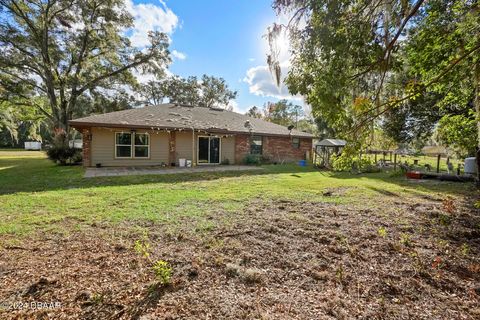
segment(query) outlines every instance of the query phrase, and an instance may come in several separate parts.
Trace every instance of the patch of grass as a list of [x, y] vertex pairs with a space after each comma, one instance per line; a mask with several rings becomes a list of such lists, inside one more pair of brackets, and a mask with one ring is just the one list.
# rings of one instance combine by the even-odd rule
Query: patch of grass
[[387, 236], [387, 232], [386, 228], [382, 227], [380, 227], [377, 231], [377, 232], [380, 237], [385, 238]]
[[[115, 224], [130, 221], [135, 223], [145, 221], [156, 222], [176, 226], [184, 226], [186, 220], [197, 222], [188, 225], [210, 232], [215, 226], [204, 217], [219, 212], [226, 213], [232, 216], [246, 207], [252, 201], [261, 200], [276, 201], [281, 199], [286, 200], [317, 202], [352, 203], [368, 206], [387, 196], [409, 198], [431, 195], [441, 197], [462, 193], [466, 194], [472, 190], [469, 184], [428, 181], [421, 184], [414, 184], [401, 177], [390, 177], [388, 173], [356, 175], [318, 171], [312, 167], [300, 167], [296, 165], [263, 165], [264, 170], [239, 172], [218, 172], [138, 176], [83, 178], [84, 168], [77, 166], [60, 167], [48, 160], [43, 152], [9, 151], [0, 151], [0, 234], [25, 234], [36, 230], [61, 229], [74, 226], [77, 230], [94, 223], [108, 223]], [[345, 190], [337, 196], [325, 197], [323, 193], [327, 187], [331, 190]], [[227, 224], [229, 219], [224, 219]]]
[[404, 245], [406, 247], [412, 247], [412, 241], [410, 235], [405, 233], [402, 233], [400, 236], [400, 243]]
[[463, 243], [460, 249], [462, 255], [464, 256], [468, 256], [471, 250], [469, 245], [467, 243]]

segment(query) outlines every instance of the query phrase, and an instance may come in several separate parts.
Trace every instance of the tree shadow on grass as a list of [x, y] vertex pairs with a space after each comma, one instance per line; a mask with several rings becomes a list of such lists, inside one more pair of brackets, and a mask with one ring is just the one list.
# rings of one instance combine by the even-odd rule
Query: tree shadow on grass
[[140, 319], [146, 310], [156, 306], [159, 301], [165, 294], [174, 290], [173, 285], [162, 285], [154, 282], [146, 291], [143, 296], [142, 296], [131, 305], [126, 305], [118, 303], [106, 302], [102, 302], [95, 304], [91, 303], [87, 304], [81, 319], [87, 319], [100, 318], [113, 320], [114, 319], [128, 318], [134, 320]]
[[[346, 179], [367, 179], [373, 181], [380, 181], [398, 185], [405, 188], [407, 192], [415, 192], [414, 189], [420, 192], [436, 191], [463, 194], [476, 190], [471, 183], [465, 183], [438, 181], [411, 181], [402, 176], [396, 176], [386, 172], [378, 173], [353, 174], [346, 172], [339, 172], [323, 171], [311, 166], [302, 167], [294, 164], [278, 165], [268, 165], [262, 166], [262, 170], [238, 171], [223, 171], [163, 174], [157, 175], [137, 175], [106, 177], [84, 178], [84, 169], [80, 166], [68, 166], [64, 167], [56, 165], [44, 157], [0, 158], [0, 195], [12, 194], [22, 192], [37, 192], [113, 186], [122, 186], [158, 183], [174, 184], [186, 182], [207, 181], [230, 178], [279, 174], [288, 174], [299, 179], [303, 178], [302, 173], [317, 173], [325, 178]], [[388, 191], [375, 186], [371, 189], [389, 196]]]
[[157, 305], [162, 296], [169, 292], [173, 292], [175, 288], [171, 285], [167, 285], [167, 286], [156, 283], [151, 286], [148, 290], [145, 296], [136, 301], [126, 312], [126, 313], [130, 319], [135, 320], [139, 319], [143, 315], [145, 311]]
[[[434, 192], [454, 194], [471, 196], [475, 195], [480, 196], [479, 191], [472, 182], [458, 182], [434, 180], [423, 180], [409, 179], [405, 176], [397, 173], [391, 172], [370, 173], [354, 174], [346, 172], [328, 172], [329, 177], [334, 178], [347, 180], [350, 179], [366, 179], [393, 184], [403, 188], [402, 192], [409, 193], [421, 197], [431, 198], [432, 196], [425, 193]], [[368, 186], [367, 188], [380, 194], [388, 196], [399, 196], [393, 192], [381, 188], [376, 186]]]
[[187, 182], [208, 181], [226, 178], [267, 175], [270, 174], [293, 174], [294, 176], [301, 177], [297, 174], [319, 171], [312, 166], [302, 167], [293, 164], [283, 165], [265, 165], [260, 169], [240, 171], [222, 171], [174, 173], [118, 176], [102, 177], [84, 178], [84, 168], [77, 166], [58, 166], [47, 160], [41, 158], [25, 159], [16, 159], [12, 158], [4, 159], [0, 158], [0, 195], [10, 194], [22, 192], [37, 192], [83, 188], [90, 188], [112, 186], [123, 186], [156, 183], [164, 183], [171, 184]]
[[367, 188], [371, 190], [386, 196], [391, 197], [400, 197], [400, 195], [391, 191], [375, 187], [371, 186], [367, 186]]

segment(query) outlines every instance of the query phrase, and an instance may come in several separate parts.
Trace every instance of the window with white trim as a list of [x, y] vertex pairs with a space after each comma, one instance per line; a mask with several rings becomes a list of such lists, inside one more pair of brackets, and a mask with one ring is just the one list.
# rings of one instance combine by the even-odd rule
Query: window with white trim
[[132, 156], [132, 134], [130, 133], [129, 133], [120, 132], [116, 133], [115, 147], [116, 151], [115, 156], [117, 158], [131, 158]]
[[149, 158], [149, 150], [150, 146], [149, 141], [149, 133], [143, 133], [117, 132], [115, 138], [115, 158]]
[[134, 157], [137, 158], [148, 158], [149, 156], [149, 135], [146, 133], [135, 133], [134, 136]]

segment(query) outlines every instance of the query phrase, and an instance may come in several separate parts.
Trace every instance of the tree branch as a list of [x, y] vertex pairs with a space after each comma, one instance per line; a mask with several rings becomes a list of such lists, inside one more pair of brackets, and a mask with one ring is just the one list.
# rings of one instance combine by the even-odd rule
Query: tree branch
[[352, 81], [353, 80], [373, 70], [374, 67], [386, 59], [386, 57], [390, 55], [390, 53], [398, 39], [407, 25], [408, 21], [417, 13], [421, 6], [426, 0], [418, 0], [412, 8], [409, 13], [404, 19], [401, 24], [391, 41], [387, 44], [383, 52], [383, 55], [376, 61], [370, 65], [367, 69], [356, 74], [351, 77]]
[[7, 70], [3, 69], [1, 72], [9, 75], [31, 86], [36, 88], [45, 93], [46, 93], [46, 90], [35, 83], [18, 75], [17, 73], [13, 73]]
[[[369, 115], [353, 128], [352, 132], [356, 132], [360, 128], [364, 126], [368, 122], [382, 115], [400, 103], [409, 99], [420, 93], [418, 92], [414, 92], [406, 96], [396, 100], [384, 103], [368, 110], [362, 113], [360, 116], [369, 113], [373, 111], [379, 111], [372, 115]], [[426, 88], [438, 82], [444, 77], [457, 65], [473, 53], [480, 50], [480, 43], [475, 46], [469, 50], [465, 52], [462, 56], [451, 61], [448, 67], [443, 70], [442, 72], [422, 86], [422, 88]], [[385, 109], [381, 110], [379, 109], [385, 108]]]
[[139, 60], [131, 63], [111, 72], [102, 75], [97, 77], [89, 82], [83, 86], [76, 92], [80, 94], [87, 90], [88, 88], [92, 87], [97, 84], [101, 81], [108, 78], [122, 73], [129, 69], [130, 69], [145, 63], [148, 62], [149, 59], [153, 57], [153, 54], [148, 54], [150, 55], [146, 55]]

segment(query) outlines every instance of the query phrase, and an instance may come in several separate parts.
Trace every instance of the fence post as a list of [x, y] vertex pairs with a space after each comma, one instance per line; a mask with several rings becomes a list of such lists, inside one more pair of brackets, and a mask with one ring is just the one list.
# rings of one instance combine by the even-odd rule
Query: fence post
[[437, 173], [441, 172], [440, 171], [440, 164], [441, 154], [438, 154], [437, 157]]
[[394, 157], [394, 171], [396, 171], [397, 161], [397, 155], [395, 152]]

